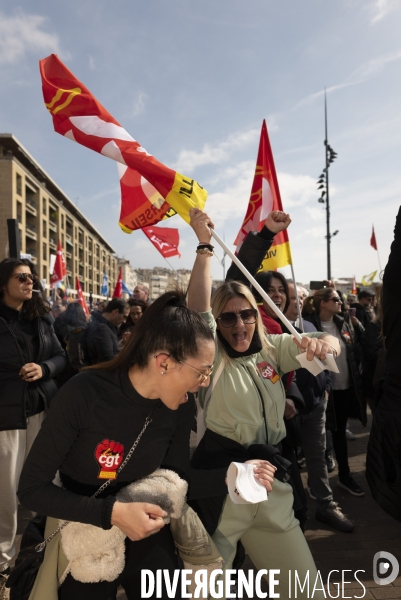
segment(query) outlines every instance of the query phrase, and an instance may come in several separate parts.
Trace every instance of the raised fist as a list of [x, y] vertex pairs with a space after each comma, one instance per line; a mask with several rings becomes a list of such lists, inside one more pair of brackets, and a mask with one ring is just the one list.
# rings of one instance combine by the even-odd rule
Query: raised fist
[[103, 479], [115, 479], [117, 476], [117, 470], [123, 461], [124, 453], [124, 446], [120, 443], [113, 440], [105, 439], [98, 444], [95, 450], [95, 456], [100, 468], [98, 478]]

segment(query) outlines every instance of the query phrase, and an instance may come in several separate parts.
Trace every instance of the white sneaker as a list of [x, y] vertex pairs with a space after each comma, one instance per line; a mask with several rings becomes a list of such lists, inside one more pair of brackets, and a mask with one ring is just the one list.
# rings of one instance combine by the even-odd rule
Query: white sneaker
[[352, 433], [352, 431], [349, 431], [351, 430], [347, 428], [345, 434], [346, 432], [346, 439], [348, 440], [352, 440], [352, 441], [356, 440], [356, 438], [355, 434]]

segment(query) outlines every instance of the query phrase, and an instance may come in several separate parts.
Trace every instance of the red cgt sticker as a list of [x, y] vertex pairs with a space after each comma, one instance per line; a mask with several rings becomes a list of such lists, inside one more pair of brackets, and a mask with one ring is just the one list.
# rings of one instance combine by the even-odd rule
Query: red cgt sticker
[[261, 377], [265, 379], [268, 379], [274, 384], [281, 379], [279, 375], [275, 370], [272, 365], [271, 366], [268, 362], [264, 361], [265, 362], [257, 363], [257, 369]]
[[98, 479], [116, 479], [117, 475], [117, 470], [123, 461], [124, 453], [124, 446], [120, 443], [113, 440], [105, 439], [98, 444], [95, 450], [95, 458], [99, 465], [99, 470]]

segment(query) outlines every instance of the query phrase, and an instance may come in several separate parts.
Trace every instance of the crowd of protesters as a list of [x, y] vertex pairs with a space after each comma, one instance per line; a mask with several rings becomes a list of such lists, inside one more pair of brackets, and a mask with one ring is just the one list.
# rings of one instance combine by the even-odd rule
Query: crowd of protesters
[[[186, 501], [195, 510], [228, 569], [242, 564], [244, 550], [258, 569], [279, 567], [314, 573], [315, 566], [303, 534], [306, 524], [306, 496], [298, 468], [304, 462], [308, 476], [307, 493], [316, 503], [316, 518], [343, 532], [352, 532], [355, 523], [339, 507], [327, 476], [338, 464], [337, 486], [358, 498], [365, 494], [350, 472], [348, 457], [348, 419], [355, 418], [367, 424], [367, 405], [375, 416], [368, 458], [368, 482], [378, 503], [400, 521], [399, 391], [398, 335], [400, 315], [394, 272], [400, 267], [400, 215], [382, 292], [361, 290], [356, 294], [342, 294], [330, 280], [316, 292], [304, 290], [278, 272], [257, 272], [276, 235], [290, 225], [290, 216], [278, 211], [270, 213], [261, 232], [248, 234], [237, 256], [270, 298], [300, 333], [302, 342], [296, 343], [283, 323], [233, 263], [224, 282], [212, 295], [210, 269], [212, 222], [205, 212], [193, 208], [190, 223], [199, 241], [188, 294], [170, 291], [150, 305], [146, 285], [138, 285], [128, 302], [118, 298], [98, 303], [88, 319], [79, 303], [59, 299], [51, 305], [46, 299], [32, 262], [6, 258], [0, 265], [0, 407], [0, 600], [10, 597], [7, 582], [15, 553], [18, 501], [31, 510], [49, 516], [48, 525], [56, 519], [92, 525], [103, 531], [117, 528], [126, 536], [124, 565], [113, 579], [76, 580], [70, 572], [57, 582], [53, 598], [111, 600], [121, 584], [129, 598], [140, 598], [140, 569], [164, 569], [171, 573], [182, 566], [176, 555], [168, 514], [156, 501], [123, 502], [116, 496], [123, 488], [163, 467], [175, 472], [188, 486]], [[251, 504], [236, 504], [228, 494], [226, 472], [232, 461], [253, 464], [255, 477], [270, 495], [257, 514]], [[334, 354], [340, 373], [325, 370], [315, 377], [295, 359], [303, 351], [309, 360]], [[190, 430], [198, 428], [199, 443], [190, 462]], [[120, 478], [119, 470], [131, 447], [136, 451]], [[98, 494], [97, 487], [111, 479], [106, 489]], [[284, 598], [288, 591], [283, 580], [280, 590]]]

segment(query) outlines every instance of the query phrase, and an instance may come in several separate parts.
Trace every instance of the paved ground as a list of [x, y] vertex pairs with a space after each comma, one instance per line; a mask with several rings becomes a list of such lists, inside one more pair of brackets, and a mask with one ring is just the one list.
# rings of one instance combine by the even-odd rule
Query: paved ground
[[[333, 472], [330, 477], [335, 499], [357, 526], [352, 534], [341, 533], [315, 520], [314, 515], [315, 501], [309, 500], [309, 519], [307, 525], [306, 536], [318, 568], [325, 583], [330, 571], [336, 570], [340, 572], [332, 574], [332, 582], [341, 582], [341, 571], [348, 570], [343, 579], [354, 582], [344, 585], [344, 594], [332, 583], [330, 587], [331, 598], [352, 598], [401, 600], [401, 576], [393, 583], [387, 586], [380, 586], [373, 581], [373, 558], [376, 552], [381, 551], [391, 552], [401, 564], [401, 524], [390, 517], [373, 501], [364, 477], [367, 443], [369, 432], [369, 425], [365, 430], [357, 421], [351, 421], [351, 427], [358, 439], [349, 442], [350, 465], [356, 480], [366, 491], [366, 496], [362, 498], [354, 497], [336, 487], [337, 471]], [[20, 537], [30, 516], [29, 512], [21, 508], [19, 513], [18, 532]], [[358, 577], [366, 589], [366, 593], [352, 574], [359, 569], [365, 572], [358, 573]], [[126, 600], [125, 593], [121, 589], [118, 594], [118, 600]], [[245, 569], [254, 568], [248, 559], [244, 565]], [[306, 484], [306, 475], [303, 471], [302, 476]]]

